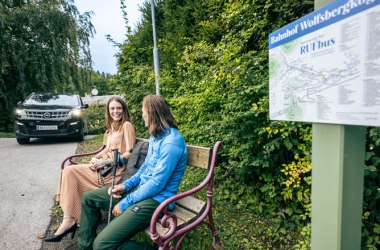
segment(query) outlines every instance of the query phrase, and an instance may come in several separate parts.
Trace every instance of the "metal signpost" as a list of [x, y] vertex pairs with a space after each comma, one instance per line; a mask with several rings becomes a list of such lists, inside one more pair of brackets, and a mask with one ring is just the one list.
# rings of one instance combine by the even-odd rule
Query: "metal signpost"
[[380, 31], [380, 0], [315, 0], [315, 11], [296, 21], [270, 34], [269, 38], [270, 90], [270, 118], [276, 120], [313, 122], [312, 161], [312, 210], [311, 243], [312, 249], [361, 249], [361, 224], [363, 197], [366, 126], [380, 126], [380, 87], [379, 60], [379, 52], [370, 51], [380, 47], [380, 41], [373, 36]]

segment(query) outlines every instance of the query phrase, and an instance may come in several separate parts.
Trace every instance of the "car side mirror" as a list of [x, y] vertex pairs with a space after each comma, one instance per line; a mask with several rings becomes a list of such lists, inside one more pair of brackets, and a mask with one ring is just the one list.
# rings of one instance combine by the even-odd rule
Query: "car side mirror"
[[17, 103], [18, 108], [19, 107], [22, 106], [22, 102], [20, 101], [18, 102]]
[[87, 104], [83, 104], [82, 108], [85, 109], [86, 109], [90, 106]]

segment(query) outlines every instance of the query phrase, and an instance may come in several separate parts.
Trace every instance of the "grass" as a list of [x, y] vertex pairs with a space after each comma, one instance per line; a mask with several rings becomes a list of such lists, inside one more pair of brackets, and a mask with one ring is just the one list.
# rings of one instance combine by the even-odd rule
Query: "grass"
[[[237, 206], [226, 201], [219, 201], [215, 191], [224, 184], [215, 182], [214, 186], [213, 213], [216, 226], [220, 233], [220, 236], [224, 244], [224, 249], [293, 249], [299, 237], [299, 233], [289, 230], [279, 229], [276, 225], [275, 218], [270, 218], [264, 217], [254, 214], [246, 207]], [[181, 250], [210, 249], [213, 239], [211, 232], [206, 225], [201, 225], [186, 236], [181, 246]], [[180, 190], [186, 190], [199, 184], [205, 175], [205, 171], [198, 169], [188, 168], [181, 184]], [[103, 136], [96, 136], [95, 138], [81, 142], [78, 146], [77, 153], [91, 152], [99, 148], [102, 144]], [[52, 233], [57, 229], [61, 220], [62, 212], [58, 206], [51, 208], [51, 215], [53, 223], [50, 224], [49, 232]], [[151, 240], [142, 232], [133, 237], [135, 240], [147, 242], [151, 244]], [[90, 159], [83, 160], [86, 162]], [[203, 193], [204, 198], [205, 189]]]
[[12, 132], [0, 132], [0, 138], [15, 138], [15, 134]]

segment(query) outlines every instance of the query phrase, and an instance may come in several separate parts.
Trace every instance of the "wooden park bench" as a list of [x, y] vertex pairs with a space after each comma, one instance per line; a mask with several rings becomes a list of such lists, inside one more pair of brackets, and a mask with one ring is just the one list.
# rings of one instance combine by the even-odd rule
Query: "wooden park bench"
[[[212, 244], [212, 248], [216, 249], [217, 245], [223, 250], [223, 243], [220, 238], [214, 222], [212, 210], [213, 186], [213, 179], [217, 153], [222, 142], [217, 141], [213, 148], [195, 146], [187, 145], [188, 153], [188, 157], [187, 162], [188, 166], [197, 167], [207, 171], [207, 175], [203, 181], [197, 186], [189, 190], [180, 193], [166, 200], [159, 205], [153, 215], [151, 220], [150, 227], [145, 229], [145, 233], [149, 235], [152, 240], [157, 243], [160, 249], [171, 249], [169, 250], [179, 249], [183, 239], [192, 229], [204, 224], [208, 226], [214, 238]], [[75, 157], [95, 154], [101, 151], [105, 147], [104, 145], [94, 152], [68, 157], [62, 163], [61, 168], [64, 168], [65, 162], [69, 161], [72, 164], [76, 164], [74, 160]], [[174, 201], [176, 205], [173, 211], [168, 210], [168, 205]], [[193, 196], [197, 193], [204, 195], [203, 200], [198, 199]], [[207, 188], [207, 192], [202, 192], [203, 188]], [[145, 139], [137, 139], [140, 140], [147, 140]]]

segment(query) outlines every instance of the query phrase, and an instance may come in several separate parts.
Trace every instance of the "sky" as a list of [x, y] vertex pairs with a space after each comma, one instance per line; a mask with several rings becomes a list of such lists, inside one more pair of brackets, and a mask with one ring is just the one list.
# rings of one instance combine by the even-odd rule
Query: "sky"
[[[112, 74], [117, 73], [116, 59], [115, 55], [117, 52], [117, 48], [110, 42], [106, 38], [107, 33], [111, 36], [115, 42], [122, 43], [124, 40], [126, 32], [125, 25], [120, 6], [120, 0], [75, 0], [74, 2], [80, 13], [83, 13], [87, 11], [93, 11], [94, 13], [91, 19], [96, 31], [94, 38], [90, 39], [90, 47], [93, 64], [93, 69], [96, 71]], [[125, 0], [129, 25], [133, 29], [140, 18], [140, 14], [138, 10], [138, 6], [142, 6], [144, 0]]]

